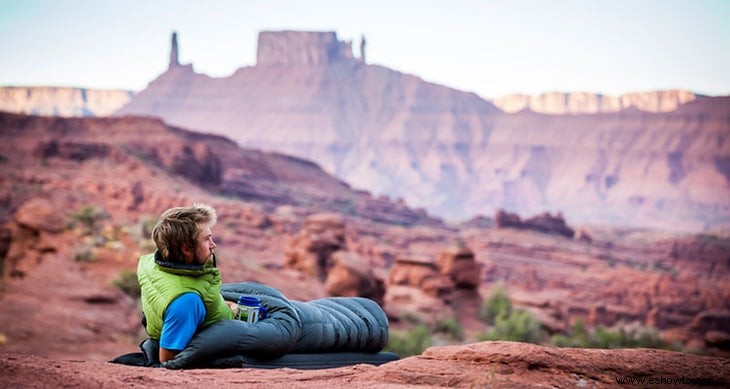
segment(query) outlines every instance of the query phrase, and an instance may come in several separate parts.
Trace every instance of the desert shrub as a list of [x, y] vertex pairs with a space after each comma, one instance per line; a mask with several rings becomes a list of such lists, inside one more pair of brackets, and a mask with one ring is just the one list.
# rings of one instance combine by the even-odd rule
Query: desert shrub
[[512, 306], [505, 288], [500, 282], [493, 288], [489, 298], [483, 301], [480, 307], [479, 313], [480, 319], [488, 324], [493, 325], [497, 317], [510, 314], [512, 310]]
[[584, 348], [589, 347], [589, 335], [582, 319], [578, 318], [573, 324], [570, 331], [566, 334], [556, 334], [551, 339], [552, 344], [559, 347], [573, 347]]
[[141, 296], [141, 292], [137, 277], [136, 272], [128, 269], [121, 270], [118, 278], [113, 281], [113, 285], [122, 290], [126, 294], [134, 298], [138, 298]]
[[660, 339], [659, 332], [655, 328], [643, 326], [630, 330], [621, 327], [615, 330], [608, 329], [602, 326], [598, 326], [590, 330], [586, 329], [581, 319], [576, 321], [571, 329], [567, 334], [560, 334], [554, 335], [551, 339], [551, 343], [556, 346], [561, 347], [600, 348], [667, 348], [668, 346]]
[[72, 218], [83, 226], [85, 234], [98, 234], [100, 229], [99, 223], [103, 220], [109, 217], [102, 208], [86, 205], [80, 210], [72, 215]]
[[143, 216], [139, 221], [141, 229], [141, 233], [144, 238], [150, 239], [151, 237], [152, 231], [154, 227], [158, 222], [158, 218]]
[[589, 343], [586, 347], [597, 348], [622, 348], [630, 346], [630, 340], [625, 332], [621, 328], [617, 331], [611, 331], [602, 326], [598, 326], [589, 338]]
[[86, 246], [81, 247], [77, 247], [74, 253], [74, 259], [76, 262], [87, 263], [96, 261], [97, 258], [96, 253], [92, 247]]
[[453, 317], [449, 317], [438, 322], [435, 327], [435, 332], [445, 333], [451, 341], [459, 341], [463, 340], [464, 334], [463, 328], [460, 323], [457, 319]]
[[659, 331], [655, 328], [646, 326], [648, 327], [640, 327], [637, 331], [633, 333], [631, 337], [632, 347], [645, 348], [668, 348], [668, 345], [661, 340]]
[[424, 350], [432, 345], [432, 334], [428, 327], [424, 324], [419, 324], [406, 331], [391, 331], [389, 335], [389, 340], [385, 350], [397, 354], [401, 357], [420, 355]]
[[500, 314], [495, 320], [493, 327], [486, 333], [480, 336], [478, 340], [503, 340], [524, 342], [533, 343], [540, 343], [544, 335], [539, 321], [530, 312], [523, 310], [513, 310], [510, 314]]

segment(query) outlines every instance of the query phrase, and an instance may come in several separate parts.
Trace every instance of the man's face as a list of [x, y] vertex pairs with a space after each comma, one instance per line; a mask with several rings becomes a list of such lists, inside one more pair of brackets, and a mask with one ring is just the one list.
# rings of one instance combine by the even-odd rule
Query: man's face
[[214, 243], [211, 229], [209, 225], [200, 225], [198, 235], [196, 239], [197, 245], [195, 252], [195, 256], [192, 262], [198, 264], [203, 264], [211, 258], [213, 254], [213, 251], [216, 246], [215, 241]]

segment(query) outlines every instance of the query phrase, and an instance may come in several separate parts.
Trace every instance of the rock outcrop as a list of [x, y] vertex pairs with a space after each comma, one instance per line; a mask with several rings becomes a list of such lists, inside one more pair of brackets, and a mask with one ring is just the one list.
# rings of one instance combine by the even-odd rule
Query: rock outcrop
[[456, 247], [442, 251], [436, 262], [441, 273], [447, 275], [457, 288], [469, 289], [476, 290], [481, 282], [481, 277], [479, 266], [475, 260], [474, 253], [464, 245], [460, 247]]
[[665, 91], [657, 91], [630, 93], [618, 96], [610, 96], [593, 93], [569, 93], [557, 92], [545, 93], [535, 96], [517, 94], [505, 96], [491, 100], [495, 105], [505, 112], [512, 113], [524, 110], [529, 110], [540, 113], [557, 115], [568, 114], [583, 114], [612, 113], [631, 108], [647, 112], [670, 112], [676, 110], [679, 106], [695, 100], [698, 96], [691, 92], [682, 90], [669, 90]]
[[276, 151], [315, 161], [324, 169], [356, 187], [393, 198], [451, 220], [461, 220], [506, 209], [521, 214], [535, 214], [546, 210], [561, 211], [571, 223], [602, 223], [690, 231], [722, 230], [730, 228], [728, 145], [730, 97], [708, 97], [680, 91], [635, 93], [614, 100], [596, 95], [547, 95], [543, 105], [560, 114], [548, 115], [525, 109], [510, 115], [477, 95], [430, 83], [413, 76], [352, 59], [351, 43], [339, 41], [333, 32], [261, 32], [257, 65], [241, 68], [228, 78], [212, 78], [181, 67], [168, 69], [116, 114], [155, 115], [176, 126], [227, 135], [243, 146]]
[[132, 100], [134, 92], [123, 90], [102, 90], [82, 88], [60, 87], [11, 87], [0, 87], [0, 111], [34, 115], [70, 117], [83, 117], [106, 116], [110, 115]]
[[[523, 220], [517, 214], [499, 210], [495, 215], [494, 219], [496, 228], [513, 228], [531, 230], [549, 234], [555, 234], [571, 238], [575, 235], [575, 231], [567, 225], [564, 219], [560, 213], [554, 216], [546, 212]], [[589, 239], [585, 235], [581, 237], [584, 240]]]
[[730, 381], [727, 359], [659, 350], [615, 350], [563, 349], [512, 342], [484, 342], [474, 344], [429, 348], [422, 355], [406, 358], [379, 366], [361, 365], [322, 370], [262, 369], [198, 369], [179, 371], [132, 367], [101, 362], [52, 359], [29, 355], [3, 354], [0, 359], [0, 385], [7, 387], [24, 387], [30, 382], [40, 387], [54, 387], [68, 385], [84, 388], [133, 386], [143, 388], [157, 388], [161, 386], [172, 386], [181, 388], [246, 386], [305, 387], [311, 388], [352, 387], [449, 387], [462, 388], [485, 387], [573, 387], [608, 388], [632, 386], [689, 387], [725, 387]]
[[457, 315], [460, 307], [453, 304], [456, 300], [470, 300], [474, 307], [478, 306], [480, 300], [477, 290], [481, 282], [481, 272], [472, 251], [463, 246], [450, 248], [441, 251], [437, 258], [415, 253], [404, 254], [396, 259], [388, 275], [385, 298], [386, 310], [392, 318], [398, 320], [408, 317], [415, 317], [424, 322], [434, 323], [444, 319]]
[[[401, 225], [425, 224], [430, 225], [443, 225], [442, 221], [432, 217], [422, 210], [409, 208], [405, 204], [382, 197], [373, 197], [369, 192], [353, 190], [350, 186], [326, 173], [315, 163], [284, 155], [240, 148], [231, 141], [219, 136], [198, 134], [168, 126], [154, 118], [51, 118], [0, 113], [0, 132], [8, 142], [0, 148], [3, 162], [9, 164], [8, 174], [17, 168], [25, 177], [6, 178], [11, 182], [27, 180], [44, 182], [55, 178], [38, 178], [53, 172], [41, 168], [39, 173], [31, 169], [32, 164], [22, 167], [25, 159], [31, 158], [39, 165], [52, 160], [65, 165], [107, 160], [112, 165], [124, 166], [135, 179], [132, 183], [121, 180], [105, 184], [98, 182], [85, 184], [101, 191], [109, 191], [127, 207], [136, 207], [145, 198], [144, 181], [154, 181], [155, 169], [170, 172], [209, 191], [241, 199], [265, 203], [271, 208], [282, 205], [293, 205], [311, 208], [310, 213], [344, 211], [351, 215], [362, 215], [380, 222]], [[136, 169], [144, 170], [153, 169], [145, 177]], [[10, 209], [18, 208], [20, 204], [7, 204]], [[9, 215], [0, 215], [0, 220], [7, 219]], [[176, 69], [184, 71], [184, 66]]]
[[177, 33], [173, 32], [171, 39], [171, 45], [170, 58], [169, 67], [171, 68], [180, 66], [179, 57], [179, 51], [177, 37]]
[[29, 200], [22, 204], [13, 216], [12, 221], [4, 227], [5, 234], [8, 239], [8, 244], [4, 250], [6, 254], [0, 256], [0, 284], [4, 278], [23, 278], [43, 260], [44, 256], [55, 253], [58, 249], [58, 234], [64, 230], [68, 211], [47, 199], [38, 197]]
[[305, 222], [304, 228], [290, 241], [288, 250], [285, 255], [285, 266], [302, 272], [323, 281], [334, 264], [332, 257], [334, 253], [345, 249], [345, 226], [343, 218], [339, 215], [333, 214], [317, 214], [309, 217]]
[[280, 65], [321, 66], [338, 62], [354, 60], [350, 41], [339, 41], [334, 32], [273, 31], [262, 31], [258, 37], [257, 66]]
[[340, 251], [333, 254], [332, 259], [332, 266], [327, 274], [324, 284], [324, 288], [330, 296], [340, 296], [351, 297], [358, 296], [371, 299], [382, 305], [384, 301], [385, 287], [383, 277], [376, 274], [371, 265], [363, 258], [356, 254], [344, 251]]
[[[302, 300], [324, 297], [329, 294], [378, 296], [382, 291], [379, 281], [391, 278], [382, 300], [395, 328], [408, 327], [413, 317], [431, 325], [442, 319], [456, 320], [463, 327], [469, 342], [488, 329], [475, 312], [494, 284], [504, 282], [515, 307], [529, 309], [552, 334], [568, 330], [574, 321], [616, 328], [650, 325], [661, 331], [662, 340], [686, 349], [727, 356], [727, 315], [730, 299], [728, 238], [721, 235], [684, 235], [583, 226], [594, 239], [586, 241], [510, 228], [491, 228], [486, 221], [457, 229], [433, 223], [433, 218], [413, 219], [410, 224], [375, 221], [366, 204], [374, 198], [329, 176], [311, 162], [273, 153], [242, 149], [225, 138], [172, 128], [153, 118], [114, 118], [72, 119], [33, 117], [3, 113], [0, 117], [0, 189], [0, 253], [5, 252], [3, 285], [0, 289], [0, 343], [3, 351], [74, 357], [90, 355], [107, 359], [122, 347], [137, 347], [133, 338], [140, 325], [136, 303], [119, 295], [111, 285], [134, 269], [139, 255], [153, 250], [148, 242], [150, 223], [166, 207], [209, 201], [219, 210], [219, 223], [215, 229], [224, 281], [252, 280], [275, 286], [292, 298]], [[219, 187], [172, 169], [175, 155], [190, 147], [189, 158], [208, 165], [193, 152], [202, 145], [203, 155], [216, 155], [223, 175]], [[323, 279], [283, 266], [287, 244], [301, 233], [311, 243], [298, 246], [308, 252], [310, 265], [322, 267]], [[381, 212], [395, 219], [407, 206], [377, 198]], [[51, 313], [41, 317], [27, 306], [42, 306], [50, 296], [39, 284], [54, 290]], [[249, 197], [243, 199], [225, 191], [234, 175], [238, 186], [248, 185]], [[326, 254], [324, 262], [310, 250], [312, 241]]]

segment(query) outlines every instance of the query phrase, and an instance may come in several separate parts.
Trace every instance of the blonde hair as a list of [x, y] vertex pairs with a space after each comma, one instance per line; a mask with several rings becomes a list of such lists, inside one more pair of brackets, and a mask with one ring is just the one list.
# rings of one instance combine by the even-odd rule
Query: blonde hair
[[181, 262], [184, 258], [182, 249], [184, 245], [191, 250], [197, 249], [197, 239], [200, 229], [200, 225], [207, 225], [211, 227], [217, 222], [217, 215], [215, 209], [209, 205], [201, 204], [195, 204], [187, 207], [175, 207], [167, 210], [161, 214], [160, 218], [153, 229], [151, 236], [158, 250], [165, 261]]

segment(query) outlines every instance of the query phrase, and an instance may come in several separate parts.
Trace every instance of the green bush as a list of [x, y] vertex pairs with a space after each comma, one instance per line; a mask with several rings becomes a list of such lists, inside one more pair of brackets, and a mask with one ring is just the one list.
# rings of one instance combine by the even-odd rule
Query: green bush
[[141, 231], [142, 236], [147, 239], [151, 239], [152, 230], [158, 222], [158, 218], [145, 216], [141, 217], [139, 223], [140, 223]]
[[137, 277], [136, 272], [128, 269], [123, 269], [120, 273], [118, 278], [113, 281], [113, 285], [119, 288], [125, 293], [130, 296], [136, 299], [141, 297], [141, 292]]
[[100, 229], [99, 222], [109, 217], [102, 208], [87, 205], [74, 214], [72, 216], [74, 220], [83, 226], [86, 234], [98, 234]]
[[389, 340], [385, 350], [397, 354], [401, 357], [420, 355], [424, 350], [432, 345], [432, 334], [428, 327], [424, 324], [419, 324], [406, 331], [391, 331], [389, 335]]
[[93, 248], [88, 246], [86, 246], [77, 248], [74, 254], [74, 259], [76, 262], [87, 263], [93, 262], [97, 260], [97, 255]]
[[435, 332], [445, 333], [451, 341], [462, 341], [464, 336], [463, 328], [460, 323], [456, 318], [450, 317], [441, 321], [436, 324]]
[[487, 323], [487, 324], [494, 325], [496, 319], [500, 316], [506, 316], [511, 314], [512, 306], [505, 288], [500, 282], [492, 290], [490, 297], [481, 304], [479, 312], [480, 319]]
[[502, 314], [497, 317], [491, 330], [479, 337], [480, 341], [489, 340], [503, 340], [524, 342], [533, 343], [540, 343], [544, 336], [540, 322], [529, 312], [522, 310], [515, 310], [508, 314]]
[[658, 330], [651, 327], [641, 327], [631, 330], [620, 328], [616, 330], [611, 330], [602, 326], [598, 326], [590, 331], [586, 329], [581, 319], [578, 319], [573, 325], [571, 331], [567, 334], [562, 334], [554, 335], [551, 339], [552, 344], [559, 347], [600, 348], [610, 349], [615, 348], [667, 348], [667, 345], [661, 341]]
[[632, 334], [632, 343], [633, 347], [644, 348], [668, 348], [669, 346], [661, 340], [659, 331], [655, 328], [651, 327], [640, 327], [636, 332]]
[[566, 334], [560, 334], [554, 335], [551, 339], [552, 344], [559, 347], [573, 347], [584, 348], [589, 347], [589, 336], [582, 319], [578, 318], [573, 324], [571, 330]]

